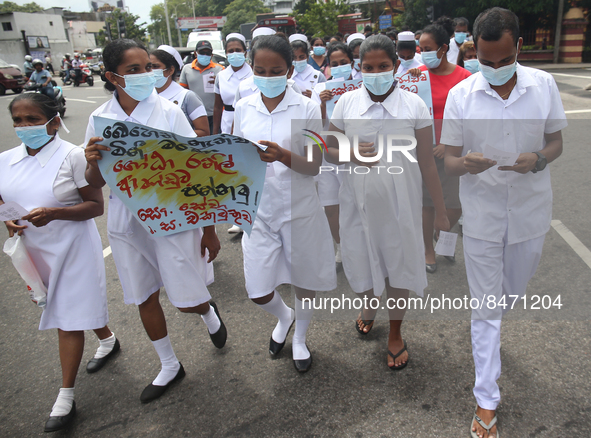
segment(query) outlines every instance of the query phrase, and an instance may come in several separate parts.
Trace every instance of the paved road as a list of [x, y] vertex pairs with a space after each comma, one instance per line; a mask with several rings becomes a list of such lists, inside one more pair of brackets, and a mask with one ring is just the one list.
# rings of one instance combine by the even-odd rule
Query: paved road
[[[218, 230], [223, 248], [215, 263], [216, 281], [210, 290], [230, 331], [227, 346], [219, 351], [210, 343], [205, 326], [197, 316], [181, 314], [163, 297], [171, 339], [188, 375], [183, 382], [157, 401], [146, 406], [139, 403], [139, 393], [159, 371], [159, 361], [144, 332], [135, 307], [124, 305], [112, 256], [105, 257], [109, 297], [110, 325], [121, 340], [122, 350], [115, 360], [94, 376], [80, 371], [76, 387], [78, 417], [68, 431], [58, 432], [55, 436], [98, 437], [239, 437], [243, 436], [296, 437], [466, 437], [475, 401], [472, 395], [473, 369], [469, 331], [469, 311], [437, 312], [430, 319], [427, 311], [410, 311], [403, 330], [410, 350], [410, 365], [402, 372], [391, 372], [386, 366], [387, 321], [379, 318], [371, 334], [361, 338], [354, 329], [354, 312], [317, 312], [309, 331], [308, 344], [314, 356], [314, 366], [307, 375], [297, 375], [291, 363], [290, 340], [280, 358], [271, 361], [266, 350], [274, 320], [247, 299], [243, 280], [240, 238], [228, 236], [223, 225]], [[578, 248], [591, 248], [589, 188], [591, 93], [582, 89], [591, 82], [591, 70], [563, 70], [555, 73], [566, 111], [588, 111], [568, 113], [570, 127], [564, 132], [565, 146], [563, 156], [551, 166], [554, 191], [554, 218], [556, 227], [548, 233], [540, 267], [528, 290], [529, 295], [561, 296], [563, 308], [547, 312], [514, 310], [503, 326], [502, 341], [503, 375], [499, 381], [503, 399], [499, 411], [501, 431], [504, 437], [591, 437], [591, 348], [590, 299], [591, 269], [575, 251], [572, 235], [582, 243]], [[21, 281], [6, 256], [0, 256], [0, 280], [3, 286], [0, 304], [0, 400], [0, 437], [40, 436], [61, 382], [56, 331], [38, 331], [39, 311], [27, 300]], [[65, 88], [68, 105], [65, 121], [72, 133], [63, 137], [80, 145], [90, 112], [109, 98], [98, 83], [95, 87]], [[426, 295], [460, 297], [468, 294], [460, 242], [455, 266], [441, 258], [439, 271], [430, 277]], [[1, 151], [14, 147], [18, 142], [6, 113], [0, 119]], [[94, 335], [88, 332], [83, 363], [91, 358], [97, 345]], [[340, 271], [338, 291], [329, 295], [353, 297]], [[106, 216], [96, 219], [106, 248], [108, 244], [106, 237]], [[6, 108], [12, 96], [0, 97], [0, 107]], [[0, 242], [8, 236], [0, 227]], [[288, 299], [291, 291], [284, 287], [282, 294]]]

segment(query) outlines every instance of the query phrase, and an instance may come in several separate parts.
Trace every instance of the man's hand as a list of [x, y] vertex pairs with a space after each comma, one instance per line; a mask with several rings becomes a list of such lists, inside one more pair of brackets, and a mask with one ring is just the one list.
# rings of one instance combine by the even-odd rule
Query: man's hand
[[469, 173], [474, 175], [482, 172], [492, 167], [497, 164], [497, 162], [483, 157], [483, 153], [468, 153], [464, 158], [464, 166]]
[[515, 165], [511, 166], [503, 166], [499, 167], [499, 170], [504, 171], [514, 171], [522, 174], [526, 174], [535, 168], [537, 161], [539, 158], [537, 154], [531, 152], [529, 153], [521, 153], [518, 158]]

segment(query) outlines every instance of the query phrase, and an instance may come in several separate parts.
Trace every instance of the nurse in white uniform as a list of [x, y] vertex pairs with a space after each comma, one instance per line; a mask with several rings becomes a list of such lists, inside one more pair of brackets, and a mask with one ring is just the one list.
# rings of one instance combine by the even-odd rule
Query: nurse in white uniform
[[83, 150], [59, 137], [60, 119], [55, 101], [42, 94], [24, 94], [15, 98], [9, 106], [14, 126], [23, 144], [0, 154], [0, 204], [11, 201], [17, 203], [30, 212], [20, 220], [6, 222], [10, 237], [18, 232], [47, 290], [47, 301], [41, 316], [39, 330], [57, 329], [63, 381], [58, 397], [45, 426], [45, 433], [63, 429], [75, 415], [74, 386], [84, 347], [84, 330], [94, 330], [101, 342], [102, 359], [119, 349], [119, 343], [107, 326], [108, 318], [105, 273], [101, 240], [93, 218], [102, 215], [104, 206], [101, 190], [89, 186], [84, 177], [85, 163]]
[[215, 100], [213, 118], [213, 134], [224, 133], [231, 133], [234, 114], [234, 103], [236, 92], [240, 83], [252, 75], [252, 70], [250, 66], [246, 61], [246, 44], [245, 37], [238, 33], [229, 33], [226, 38], [226, 53], [230, 66], [222, 71], [216, 76], [214, 88]]
[[[343, 183], [339, 194], [340, 206], [341, 247], [344, 271], [351, 287], [356, 293], [367, 295], [368, 301], [382, 295], [385, 288], [390, 299], [406, 301], [411, 289], [421, 296], [427, 283], [423, 257], [424, 252], [421, 224], [422, 191], [421, 176], [436, 201], [438, 229], [449, 230], [442, 193], [432, 152], [431, 119], [426, 106], [418, 96], [397, 87], [393, 80], [397, 62], [394, 46], [389, 38], [383, 35], [374, 35], [365, 40], [361, 47], [360, 53], [364, 84], [362, 88], [344, 94], [337, 103], [331, 121], [330, 130], [341, 132], [352, 140], [353, 135], [359, 135], [359, 150], [364, 162], [353, 155], [351, 161], [343, 161], [351, 171], [343, 174]], [[395, 371], [404, 368], [408, 363], [406, 344], [401, 335], [401, 326], [405, 311], [394, 309], [389, 311], [390, 327], [388, 346], [388, 366]], [[412, 156], [412, 160], [400, 152], [393, 153], [389, 162], [385, 153], [377, 160], [374, 145], [378, 139], [378, 135], [390, 134], [409, 135], [417, 139], [417, 147], [406, 152]], [[372, 328], [376, 310], [363, 309], [356, 323], [357, 330], [364, 335]], [[328, 161], [340, 164], [338, 145], [333, 136], [328, 136]], [[371, 167], [380, 164], [381, 168]]]
[[364, 34], [360, 33], [354, 33], [347, 38], [346, 43], [353, 54], [354, 62], [352, 74], [352, 79], [362, 79], [359, 53], [360, 47], [363, 42], [366, 38]]
[[416, 45], [414, 33], [406, 31], [408, 32], [400, 32], [398, 36], [397, 53], [400, 63], [396, 73], [396, 78], [398, 78], [406, 73], [411, 69], [418, 68], [424, 64], [420, 60], [420, 54], [417, 58], [416, 49]]
[[294, 62], [293, 60], [294, 71], [290, 79], [294, 80], [304, 96], [311, 98], [312, 94], [312, 91], [317, 84], [326, 82], [325, 76], [317, 70], [312, 67], [308, 62], [309, 56], [309, 45], [306, 36], [302, 34], [294, 34], [289, 37], [289, 41], [292, 47]]
[[[212, 341], [217, 348], [222, 348], [226, 340], [226, 329], [210, 296], [207, 286], [213, 282], [213, 268], [210, 262], [217, 256], [220, 246], [213, 226], [196, 229], [162, 237], [155, 237], [148, 233], [117, 196], [110, 195], [107, 229], [113, 256], [123, 288], [125, 303], [137, 305], [145, 329], [162, 363], [162, 369], [154, 381], [143, 390], [140, 399], [144, 404], [157, 399], [175, 382], [183, 378], [185, 371], [175, 355], [168, 334], [164, 314], [159, 301], [160, 288], [165, 286], [169, 301], [183, 313], [199, 313], [206, 324]], [[151, 70], [151, 62], [147, 51], [141, 43], [126, 39], [118, 39], [106, 46], [103, 52], [105, 89], [114, 92], [113, 98], [101, 106], [91, 114], [86, 135], [86, 155], [87, 163], [86, 178], [90, 185], [97, 188], [103, 187], [105, 183], [98, 167], [100, 152], [110, 150], [101, 144], [100, 132], [95, 132], [93, 116], [100, 116], [116, 120], [128, 121], [190, 137], [196, 136], [180, 108], [157, 94], [154, 89], [155, 77]]]
[[196, 93], [179, 85], [176, 81], [180, 74], [183, 64], [181, 56], [173, 47], [166, 45], [160, 45], [157, 50], [153, 51], [150, 56], [152, 64], [152, 70], [157, 78], [155, 87], [160, 96], [179, 106], [192, 126], [197, 136], [201, 137], [210, 135], [209, 125], [206, 110], [202, 102]]
[[[320, 106], [307, 98], [294, 92], [287, 84], [287, 78], [293, 69], [291, 47], [286, 40], [278, 36], [260, 36], [251, 50], [254, 78], [260, 92], [239, 101], [236, 107], [234, 126], [234, 134], [257, 142], [268, 147], [265, 152], [259, 151], [261, 159], [268, 163], [263, 195], [251, 235], [243, 236], [244, 270], [248, 295], [258, 305], [278, 318], [278, 323], [271, 336], [269, 350], [272, 355], [278, 354], [284, 346], [287, 335], [295, 319], [295, 331], [292, 343], [293, 362], [297, 371], [306, 372], [311, 368], [312, 356], [306, 344], [306, 334], [313, 312], [310, 301], [304, 299], [314, 299], [316, 292], [336, 289], [336, 273], [334, 267], [334, 253], [329, 228], [317, 196], [313, 176], [317, 174], [322, 158], [321, 152], [315, 147], [312, 162], [306, 161], [305, 138], [299, 129], [292, 135], [292, 121], [302, 120], [302, 127], [317, 132], [321, 130]], [[281, 284], [291, 284], [295, 291], [296, 312], [288, 307], [275, 289]]]

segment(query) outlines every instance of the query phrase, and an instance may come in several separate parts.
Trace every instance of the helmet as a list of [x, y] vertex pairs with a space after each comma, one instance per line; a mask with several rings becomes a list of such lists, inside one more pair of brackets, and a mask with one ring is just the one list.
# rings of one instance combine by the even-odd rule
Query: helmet
[[25, 60], [30, 62], [31, 60], [32, 62], [32, 56], [28, 55], [26, 55], [25, 58]]
[[80, 58], [80, 54], [76, 53], [75, 56], [75, 58]]
[[66, 58], [70, 58], [71, 56], [71, 54], [67, 53], [65, 55]]
[[39, 59], [35, 59], [32, 61], [32, 65], [35, 66], [39, 64], [43, 65], [43, 62]]

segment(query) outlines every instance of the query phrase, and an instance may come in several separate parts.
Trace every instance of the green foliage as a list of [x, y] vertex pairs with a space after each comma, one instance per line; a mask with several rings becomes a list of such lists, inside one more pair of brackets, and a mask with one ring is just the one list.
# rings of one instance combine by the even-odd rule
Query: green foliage
[[[125, 29], [126, 27], [125, 37], [127, 38], [141, 41], [145, 43], [146, 41], [146, 33], [145, 22], [138, 24], [136, 23], [140, 17], [136, 15], [128, 13], [119, 9], [116, 9], [108, 15], [106, 22], [110, 24], [112, 38], [116, 40], [119, 36], [117, 33], [117, 24], [118, 20], [123, 19], [125, 22]], [[97, 44], [103, 48], [109, 41], [105, 30], [101, 30], [97, 37]]]
[[326, 3], [322, 2], [309, 2], [304, 13], [294, 11], [291, 15], [295, 17], [298, 26], [304, 33], [316, 36], [334, 35], [338, 30], [337, 15], [348, 14], [353, 12], [352, 7], [345, 2], [340, 0], [328, 0]]
[[[183, 41], [178, 41], [178, 32], [176, 26], [176, 17], [193, 17], [192, 1], [183, 0], [167, 0], [170, 28], [173, 46], [180, 47], [184, 46]], [[164, 3], [160, 3], [152, 6], [150, 13], [150, 18], [153, 22], [148, 27], [148, 31], [151, 36], [160, 35], [168, 45], [167, 27], [166, 27]], [[204, 4], [205, 2], [195, 0], [195, 12], [196, 16], [200, 16], [207, 15], [207, 5]], [[187, 35], [182, 39], [186, 41]]]
[[223, 14], [228, 17], [225, 26], [224, 24], [223, 33], [227, 35], [232, 32], [239, 32], [240, 24], [255, 22], [257, 14], [272, 12], [270, 9], [266, 8], [261, 0], [234, 0], [223, 10]]
[[0, 3], [0, 13], [23, 12], [29, 13], [40, 12], [44, 10], [41, 6], [34, 2], [27, 3], [23, 5], [19, 5], [13, 2], [7, 1]]

